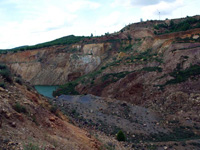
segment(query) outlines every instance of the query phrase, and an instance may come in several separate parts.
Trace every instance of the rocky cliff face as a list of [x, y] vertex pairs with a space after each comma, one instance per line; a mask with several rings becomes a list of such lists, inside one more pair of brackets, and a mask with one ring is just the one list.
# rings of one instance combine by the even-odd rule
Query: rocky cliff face
[[101, 63], [101, 54], [107, 51], [106, 44], [90, 44], [82, 46], [80, 45], [62, 46], [58, 46], [47, 48], [37, 50], [33, 50], [16, 53], [10, 54], [5, 55], [7, 56], [1, 56], [1, 61], [6, 62], [10, 68], [13, 72], [22, 76], [22, 78], [34, 85], [60, 85], [75, 79], [96, 69]]
[[[45, 48], [5, 54], [0, 56], [0, 60], [8, 65], [13, 72], [22, 76], [22, 78], [34, 85], [62, 85], [71, 81], [73, 81], [74, 88], [72, 88], [80, 93], [89, 93], [101, 96], [109, 96], [119, 98], [126, 98], [132, 101], [143, 95], [149, 87], [153, 91], [158, 88], [166, 87], [171, 80], [176, 79], [175, 75], [172, 74], [176, 72], [180, 73], [195, 65], [199, 65], [200, 32], [199, 28], [183, 31], [168, 33], [172, 27], [170, 26], [171, 22], [168, 20], [164, 22], [160, 21], [151, 22], [152, 21], [129, 25], [117, 33], [101, 37], [87, 38], [76, 44], [57, 46], [52, 46]], [[164, 34], [158, 35], [157, 32], [163, 33], [161, 32], [168, 31]], [[196, 24], [192, 24], [192, 28], [196, 27]], [[157, 29], [159, 25], [164, 28]], [[188, 79], [192, 74], [186, 77]], [[116, 89], [120, 86], [121, 89]], [[174, 22], [178, 22], [176, 19]]]

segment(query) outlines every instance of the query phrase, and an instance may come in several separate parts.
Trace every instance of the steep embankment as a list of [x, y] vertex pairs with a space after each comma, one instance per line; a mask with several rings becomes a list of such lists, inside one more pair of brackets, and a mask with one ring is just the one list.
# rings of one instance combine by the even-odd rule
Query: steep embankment
[[38, 94], [30, 85], [24, 82], [19, 78], [15, 77], [14, 79], [4, 65], [0, 65], [0, 136], [0, 149], [16, 150], [19, 149], [43, 149], [52, 150], [75, 149], [79, 150], [82, 149], [89, 150], [94, 149], [98, 149], [99, 145], [97, 141], [93, 138], [86, 132], [75, 126], [69, 123], [68, 119], [60, 112], [55, 107], [50, 105], [47, 99]]
[[9, 54], [1, 57], [1, 61], [6, 62], [10, 68], [13, 72], [22, 76], [22, 78], [34, 85], [58, 85], [63, 84], [73, 79], [89, 72], [95, 69], [101, 62], [100, 56], [85, 55], [79, 54], [80, 46], [78, 45], [71, 46], [59, 46], [47, 48], [36, 50], [31, 50], [17, 53]]

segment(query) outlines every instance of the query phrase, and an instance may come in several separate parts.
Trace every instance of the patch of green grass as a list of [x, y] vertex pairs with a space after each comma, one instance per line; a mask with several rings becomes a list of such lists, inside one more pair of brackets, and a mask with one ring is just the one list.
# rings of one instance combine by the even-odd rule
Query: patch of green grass
[[16, 78], [15, 81], [16, 82], [21, 85], [22, 85], [22, 79], [20, 78]]
[[38, 126], [39, 124], [37, 121], [36, 115], [34, 115], [31, 117], [33, 122]]
[[24, 145], [24, 150], [43, 150], [45, 149], [41, 148], [37, 145], [30, 143], [26, 145]]
[[0, 70], [0, 76], [1, 74], [4, 78], [8, 78], [6, 77], [10, 76], [10, 71], [7, 69], [2, 69], [4, 70]]
[[101, 150], [115, 150], [115, 145], [113, 146], [107, 145], [109, 144], [105, 144], [101, 146], [100, 149]]
[[189, 145], [192, 145], [196, 147], [200, 148], [200, 143], [192, 142], [193, 143], [189, 143]]
[[148, 150], [157, 150], [157, 145], [147, 145]]
[[74, 44], [80, 42], [80, 41], [86, 39], [84, 38], [88, 38], [89, 37], [79, 36], [78, 36], [71, 35], [67, 36], [51, 41], [35, 45], [31, 46], [22, 46], [15, 48], [6, 50], [1, 53], [10, 52], [15, 52], [29, 50], [37, 49], [42, 48], [53, 46], [58, 45], [65, 45]]
[[6, 83], [2, 82], [0, 83], [0, 87], [5, 88], [5, 84]]
[[130, 51], [133, 45], [129, 44], [129, 45], [125, 47], [121, 47], [120, 50], [121, 52], [125, 52]]
[[15, 106], [14, 104], [13, 109], [19, 113], [23, 113], [26, 114], [27, 112], [27, 111], [26, 107], [17, 102], [16, 104], [15, 102]]
[[79, 95], [79, 94], [75, 89], [75, 87], [79, 84], [75, 81], [77, 80], [70, 82], [69, 82], [66, 84], [62, 86], [55, 91], [53, 93], [54, 98], [55, 96], [59, 96], [63, 94], [68, 95]]
[[162, 72], [162, 68], [158, 67], [146, 67], [140, 70], [143, 70], [141, 71], [154, 72], [155, 71]]
[[77, 54], [73, 54], [71, 57], [71, 58], [76, 60], [79, 59], [78, 55]]
[[155, 142], [159, 142], [174, 141], [182, 141], [191, 139], [195, 139], [200, 138], [200, 136], [195, 134], [193, 131], [184, 127], [178, 127], [180, 128], [176, 127], [178, 128], [174, 128], [172, 132], [168, 134], [164, 133], [153, 134], [151, 135], [151, 139]]
[[6, 81], [7, 81], [11, 83], [12, 83], [12, 79], [10, 70], [8, 69], [6, 65], [2, 64], [0, 64], [0, 74], [4, 79], [5, 77]]
[[[174, 22], [175, 21], [171, 20], [169, 25], [168, 25], [164, 23], [159, 24], [155, 26], [154, 25], [154, 29], [159, 30], [159, 34], [162, 34], [175, 32], [186, 31], [190, 29], [199, 28], [200, 20], [198, 20], [192, 17], [188, 17], [182, 21], [178, 23], [174, 23]], [[161, 31], [160, 30], [161, 28], [165, 30]]]
[[170, 72], [170, 76], [174, 77], [174, 79], [172, 79], [166, 82], [165, 85], [171, 84], [175, 84], [187, 81], [189, 77], [190, 78], [191, 76], [195, 76], [200, 74], [200, 66], [198, 65], [193, 65], [188, 68], [184, 70], [174, 70], [171, 74]]
[[123, 78], [127, 75], [131, 73], [132, 72], [124, 71], [126, 72], [114, 73], [107, 74], [103, 76], [102, 76], [101, 80], [103, 81], [101, 82], [105, 82], [105, 81], [110, 79], [111, 82], [115, 82], [122, 78]]
[[137, 55], [131, 55], [126, 58], [128, 64], [129, 63], [134, 63], [143, 62], [143, 63], [152, 61], [156, 61], [160, 63], [163, 63], [163, 59], [162, 61], [161, 56], [159, 56], [155, 53], [152, 52], [152, 49], [147, 49], [146, 51], [142, 52]]
[[0, 64], [0, 70], [4, 70], [8, 68], [7, 67], [5, 64]]

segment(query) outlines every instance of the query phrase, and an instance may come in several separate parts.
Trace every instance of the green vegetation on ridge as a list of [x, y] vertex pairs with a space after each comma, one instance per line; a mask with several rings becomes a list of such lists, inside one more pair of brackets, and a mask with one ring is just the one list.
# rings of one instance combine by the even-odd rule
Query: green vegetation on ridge
[[[200, 28], [200, 20], [195, 19], [197, 18], [190, 17], [188, 17], [182, 21], [178, 23], [174, 23], [174, 22], [175, 21], [171, 20], [169, 25], [165, 23], [162, 23], [154, 26], [154, 29], [158, 30], [153, 32], [156, 34], [161, 34], [168, 33], [177, 32], [189, 30], [189, 29]], [[163, 31], [160, 31], [160, 29], [164, 29], [164, 33]]]
[[165, 85], [172, 84], [174, 84], [184, 82], [188, 80], [188, 78], [192, 77], [190, 76], [195, 76], [200, 74], [200, 66], [198, 65], [193, 65], [188, 68], [184, 70], [174, 70], [171, 74], [170, 72], [170, 76], [174, 77], [174, 79], [172, 79], [166, 82]]
[[[165, 84], [161, 85], [156, 85], [162, 88], [160, 89], [162, 89], [166, 86], [168, 85], [181, 83], [186, 81], [190, 78], [192, 77], [192, 79], [198, 79], [194, 77], [198, 75], [200, 75], [200, 66], [195, 64], [196, 65], [192, 65], [184, 70], [180, 70], [180, 66], [178, 65], [177, 64], [177, 68], [172, 72], [168, 74], [174, 78], [172, 79], [167, 81]], [[165, 75], [160, 78], [167, 76], [166, 73]]]
[[70, 36], [67, 36], [51, 41], [35, 45], [31, 46], [23, 46], [11, 49], [6, 50], [2, 50], [1, 49], [0, 54], [2, 53], [13, 52], [21, 51], [30, 50], [42, 48], [53, 46], [58, 45], [62, 45], [73, 44], [77, 43], [86, 38], [88, 37], [80, 36], [68, 35]]

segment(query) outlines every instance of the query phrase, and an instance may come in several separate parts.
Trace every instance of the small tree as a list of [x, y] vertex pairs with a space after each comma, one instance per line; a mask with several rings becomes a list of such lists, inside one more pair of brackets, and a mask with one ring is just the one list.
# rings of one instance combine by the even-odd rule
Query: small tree
[[126, 141], [126, 138], [124, 133], [120, 130], [117, 134], [117, 140], [120, 141]]
[[109, 34], [109, 32], [105, 33], [105, 36], [108, 36]]

